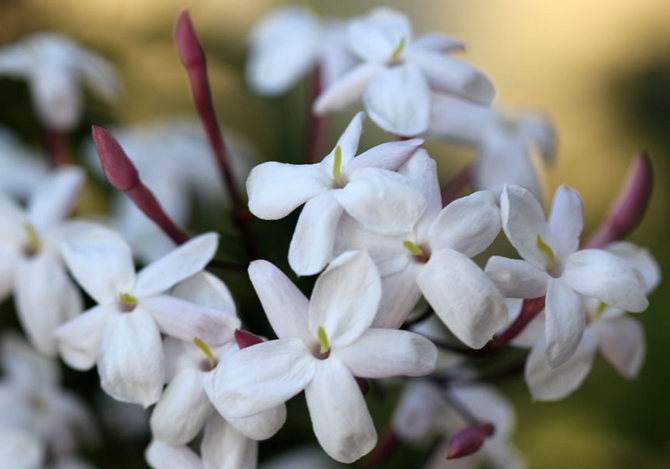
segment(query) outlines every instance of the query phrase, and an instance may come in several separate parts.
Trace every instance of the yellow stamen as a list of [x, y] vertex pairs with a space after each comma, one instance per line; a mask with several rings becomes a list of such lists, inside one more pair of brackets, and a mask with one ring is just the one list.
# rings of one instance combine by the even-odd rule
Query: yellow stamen
[[399, 43], [395, 49], [393, 51], [391, 57], [391, 62], [393, 62], [397, 61], [405, 46], [405, 41], [406, 43], [405, 37], [402, 37]]
[[540, 234], [538, 232], [537, 239], [537, 245], [540, 250], [546, 255], [549, 261], [549, 266], [547, 267], [547, 271], [551, 271], [554, 265], [555, 257], [554, 253], [550, 246], [545, 243], [542, 239]]
[[320, 354], [323, 355], [327, 354], [329, 352], [330, 348], [327, 336], [325, 331], [323, 327], [321, 325], [318, 329], [318, 336], [320, 344]]
[[34, 227], [31, 223], [27, 222], [23, 225], [28, 238], [26, 249], [30, 252], [34, 253], [38, 251], [40, 242], [39, 243], [39, 238], [36, 231]]
[[197, 337], [193, 339], [194, 346], [195, 344], [206, 356], [208, 360], [212, 369], [216, 366], [216, 361], [214, 356], [210, 349], [202, 340]]
[[337, 184], [341, 186], [341, 172], [342, 152], [341, 147], [338, 145], [335, 150], [334, 154], [333, 177]]
[[598, 308], [595, 313], [595, 316], [598, 317], [601, 315], [606, 308], [607, 306], [604, 302], [600, 302]]
[[137, 305], [137, 299], [131, 295], [126, 293], [121, 293], [120, 296], [120, 301], [124, 304], [133, 307]]
[[424, 251], [419, 247], [417, 245], [410, 241], [407, 240], [403, 242], [403, 246], [411, 253], [416, 256], [423, 257], [424, 255]]

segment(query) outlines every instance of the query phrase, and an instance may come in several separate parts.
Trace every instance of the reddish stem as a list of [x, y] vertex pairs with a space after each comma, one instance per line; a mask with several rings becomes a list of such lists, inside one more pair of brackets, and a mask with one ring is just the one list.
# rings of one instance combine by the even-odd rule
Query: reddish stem
[[545, 296], [533, 299], [525, 299], [523, 302], [522, 309], [519, 315], [513, 323], [509, 326], [500, 334], [493, 338], [490, 347], [495, 348], [504, 346], [508, 344], [518, 335], [522, 332], [529, 322], [539, 314], [545, 308]]
[[305, 160], [307, 164], [313, 164], [321, 161], [322, 152], [326, 136], [327, 124], [327, 116], [318, 115], [312, 111], [313, 103], [320, 94], [322, 90], [321, 75], [321, 70], [318, 65], [313, 68], [309, 90], [308, 109], [307, 107], [308, 121], [306, 147], [306, 158]]
[[179, 55], [188, 75], [195, 106], [206, 133], [221, 172], [230, 199], [233, 207], [232, 216], [233, 221], [242, 235], [248, 255], [252, 258], [256, 257], [251, 234], [248, 224], [249, 220], [248, 212], [236, 190], [230, 165], [229, 156], [220, 129], [213, 104], [207, 70], [206, 57], [194, 30], [187, 11], [182, 11], [177, 21], [176, 30], [176, 43]]
[[441, 189], [442, 203], [444, 207], [460, 196], [466, 187], [471, 184], [471, 165], [469, 164], [462, 168], [459, 172], [444, 184]]
[[367, 460], [366, 469], [379, 469], [385, 466], [388, 460], [399, 445], [400, 441], [391, 426], [386, 431], [376, 447]]
[[44, 140], [46, 149], [48, 153], [51, 165], [54, 168], [68, 164], [70, 160], [70, 155], [69, 146], [65, 135], [62, 131], [47, 127], [44, 130]]

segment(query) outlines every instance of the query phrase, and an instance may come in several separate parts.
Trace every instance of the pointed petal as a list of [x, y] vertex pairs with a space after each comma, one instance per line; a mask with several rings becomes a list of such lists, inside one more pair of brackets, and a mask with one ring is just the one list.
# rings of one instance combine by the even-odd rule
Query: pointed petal
[[488, 261], [485, 268], [485, 272], [494, 283], [502, 295], [507, 298], [538, 298], [546, 294], [547, 287], [547, 283], [550, 277], [547, 273], [523, 260], [505, 258], [497, 256], [492, 256]]
[[532, 194], [527, 190], [519, 186], [509, 185], [503, 191], [500, 201], [500, 205], [502, 220], [502, 227], [508, 239], [523, 258], [540, 269], [545, 270], [549, 267], [549, 260], [546, 255], [538, 246], [537, 238], [539, 234], [544, 242], [550, 247], [554, 245], [553, 239], [547, 227], [542, 207]]
[[173, 446], [158, 440], [152, 440], [145, 452], [145, 458], [148, 464], [154, 469], [204, 469], [199, 456], [187, 446]]
[[36, 230], [40, 232], [60, 221], [66, 217], [84, 180], [84, 173], [80, 168], [72, 167], [66, 167], [58, 170], [42, 184], [38, 188], [31, 198], [28, 208], [28, 216]]
[[387, 131], [403, 136], [412, 136], [423, 132], [428, 129], [430, 114], [430, 93], [429, 86], [419, 68], [411, 64], [404, 64], [391, 67], [381, 67], [372, 78], [368, 86], [363, 93], [363, 102], [369, 116], [378, 126]]
[[186, 342], [192, 342], [196, 336], [207, 344], [216, 346], [221, 345], [232, 340], [234, 331], [242, 325], [238, 318], [216, 309], [209, 308], [185, 301], [178, 298], [164, 295], [141, 300], [141, 307], [152, 315], [161, 332], [180, 339]]
[[365, 117], [365, 112], [358, 112], [350, 122], [345, 130], [339, 138], [332, 152], [323, 159], [323, 164], [326, 168], [327, 172], [332, 172], [334, 161], [334, 154], [337, 147], [341, 148], [341, 167], [344, 173], [350, 172], [348, 166], [354, 159], [357, 151]]
[[463, 41], [453, 38], [449, 36], [437, 33], [428, 33], [417, 37], [413, 42], [411, 46], [419, 49], [430, 50], [438, 52], [460, 51], [465, 49], [465, 45]]
[[550, 214], [548, 221], [548, 226], [554, 235], [556, 241], [557, 257], [565, 258], [577, 250], [579, 245], [579, 241], [583, 228], [583, 207], [581, 199], [577, 192], [562, 184], [557, 190], [554, 197]]
[[341, 190], [333, 191], [333, 195], [349, 214], [367, 228], [380, 234], [395, 235], [410, 231], [425, 210], [426, 202], [421, 193], [410, 185], [409, 180], [400, 174], [386, 170], [371, 168], [364, 168], [355, 172], [346, 187]]
[[556, 367], [552, 367], [547, 360], [545, 350], [546, 345], [544, 340], [539, 341], [533, 348], [527, 359], [525, 370], [525, 378], [534, 399], [545, 401], [558, 400], [563, 398], [579, 387], [591, 368], [597, 347], [597, 343], [591, 331], [587, 329], [574, 353], [567, 361]]
[[546, 319], [546, 356], [549, 363], [552, 367], [558, 367], [572, 356], [581, 340], [585, 325], [585, 308], [581, 296], [577, 293], [562, 279], [549, 279], [547, 290], [545, 311]]
[[130, 247], [119, 235], [112, 231], [102, 228], [95, 227], [78, 230], [62, 243], [61, 248], [64, 259], [70, 271], [82, 288], [99, 304], [114, 304], [118, 301], [120, 293], [130, 292], [135, 282], [135, 271]]
[[95, 306], [57, 328], [54, 333], [59, 353], [64, 361], [71, 367], [77, 370], [88, 370], [95, 364], [98, 351], [107, 327], [107, 320], [116, 313], [116, 306]]
[[586, 296], [597, 298], [609, 306], [613, 306], [631, 312], [640, 312], [645, 310], [649, 304], [645, 296], [645, 288], [644, 281], [639, 273], [633, 269], [622, 259], [606, 251], [598, 249], [586, 249], [574, 253], [568, 257], [562, 277], [570, 287]]
[[5, 194], [0, 193], [0, 237], [8, 244], [13, 244], [17, 246], [22, 246], [25, 241], [26, 235], [25, 224], [30, 221], [27, 216], [17, 202]]
[[237, 315], [234, 301], [229, 290], [223, 281], [214, 275], [206, 271], [202, 271], [182, 281], [172, 289], [171, 295], [196, 304], [219, 310], [233, 316]]
[[275, 407], [251, 416], [238, 418], [228, 417], [225, 419], [241, 433], [248, 438], [258, 441], [265, 440], [275, 435], [284, 424], [286, 420], [286, 405], [280, 405]]
[[377, 168], [395, 171], [405, 163], [419, 148], [424, 143], [423, 139], [417, 138], [408, 140], [383, 143], [372, 148], [359, 155], [350, 162], [347, 167], [347, 172], [351, 174], [358, 169], [365, 168]]
[[432, 100], [432, 105], [429, 135], [440, 139], [472, 146], [479, 145], [484, 135], [488, 135], [490, 129], [497, 125], [498, 119], [495, 112], [489, 108], [447, 95], [433, 95]]
[[206, 425], [201, 448], [202, 458], [205, 469], [255, 469], [257, 465], [257, 442], [247, 438], [239, 432], [222, 418], [217, 415], [212, 415]]
[[75, 78], [67, 68], [50, 65], [42, 67], [39, 73], [34, 74], [29, 77], [32, 101], [39, 118], [46, 126], [61, 131], [71, 130], [78, 122], [82, 113], [82, 97]]
[[387, 328], [396, 329], [401, 327], [401, 326], [417, 304], [421, 297], [421, 291], [416, 281], [417, 274], [419, 270], [418, 265], [414, 264], [405, 269], [382, 278], [382, 296], [376, 316], [371, 326], [377, 328]]
[[140, 404], [146, 408], [159, 400], [164, 382], [164, 373], [163, 354], [160, 333], [151, 315], [139, 306], [133, 312], [114, 314], [109, 317], [106, 331], [98, 353], [98, 371], [101, 381], [101, 386], [106, 393], [119, 401]]
[[308, 316], [309, 302], [299, 289], [292, 283], [290, 279], [275, 266], [264, 260], [251, 261], [248, 270], [249, 277], [262, 305], [266, 315], [274, 331], [279, 338], [302, 338], [307, 341], [312, 339], [308, 331]]
[[597, 337], [601, 353], [617, 370], [620, 374], [629, 379], [637, 378], [645, 356], [646, 346], [644, 331], [639, 322], [627, 317], [623, 316], [611, 319], [595, 321], [592, 327]]
[[416, 225], [414, 231], [422, 234], [427, 233], [436, 218], [442, 209], [442, 201], [440, 187], [437, 172], [437, 164], [428, 154], [425, 150], [420, 149], [397, 171], [408, 178], [413, 187], [419, 190], [426, 200], [426, 209]]
[[205, 384], [207, 393], [218, 412], [226, 417], [245, 417], [262, 412], [282, 404], [303, 390], [312, 378], [316, 359], [300, 339], [280, 339], [261, 343], [245, 348], [227, 358], [208, 377]]
[[442, 210], [433, 224], [429, 233], [430, 245], [433, 250], [448, 248], [458, 251], [469, 257], [473, 257], [488, 248], [501, 230], [500, 213], [493, 194], [487, 191], [479, 191], [465, 197], [455, 200]]
[[377, 443], [377, 436], [374, 425], [358, 385], [351, 373], [341, 361], [335, 358], [331, 358], [319, 362], [311, 382], [305, 389], [305, 394], [314, 432], [321, 446], [330, 457], [342, 463], [352, 463], [371, 451]]
[[374, 8], [365, 16], [351, 20], [348, 25], [347, 38], [349, 47], [355, 55], [365, 61], [385, 62], [390, 59], [394, 51], [402, 41], [409, 44], [412, 38], [412, 26], [406, 15], [390, 8]]
[[496, 91], [491, 81], [483, 72], [466, 62], [456, 58], [437, 52], [415, 48], [411, 52], [411, 60], [419, 66], [425, 74], [430, 85], [431, 89], [460, 97], [480, 104], [489, 105], [495, 97]]
[[308, 165], [297, 165], [275, 162], [267, 162], [252, 168], [246, 183], [249, 200], [249, 210], [256, 216], [262, 219], [271, 220], [281, 219], [305, 202], [329, 189], [333, 185], [328, 173], [324, 172], [320, 164]]
[[186, 444], [195, 438], [202, 428], [208, 416], [213, 413], [214, 409], [203, 387], [204, 372], [194, 369], [182, 369], [169, 384], [152, 412], [150, 423], [153, 437], [160, 440], [173, 445]]
[[380, 65], [373, 63], [363, 63], [356, 66], [345, 74], [335, 81], [316, 98], [312, 109], [313, 113], [320, 115], [341, 110], [358, 101], [361, 97], [375, 74], [380, 69]]
[[206, 233], [188, 241], [161, 258], [142, 269], [137, 275], [137, 279], [134, 291], [138, 298], [146, 297], [162, 293], [179, 282], [201, 271], [214, 256], [218, 245], [218, 235], [214, 233]]
[[314, 338], [318, 337], [318, 329], [322, 326], [332, 347], [346, 346], [356, 340], [372, 324], [381, 296], [381, 282], [378, 271], [371, 259], [365, 251], [350, 251], [341, 255], [318, 277], [313, 290], [308, 315], [309, 330]]
[[333, 257], [333, 249], [337, 225], [343, 212], [343, 208], [338, 202], [331, 190], [308, 201], [305, 205], [300, 215], [290, 244], [288, 256], [290, 267], [299, 275], [313, 275], [321, 271]]
[[374, 379], [398, 376], [421, 376], [431, 373], [435, 369], [438, 351], [434, 344], [425, 337], [408, 331], [384, 329], [369, 329], [357, 340], [345, 348], [334, 350], [334, 356], [343, 361], [354, 376]]
[[623, 241], [610, 243], [605, 249], [609, 252], [625, 260], [628, 264], [639, 272], [643, 276], [645, 287], [645, 292], [648, 294], [655, 289], [660, 282], [661, 278], [661, 273], [659, 265], [651, 255], [647, 249], [638, 247], [631, 243]]
[[470, 347], [477, 349], [481, 348], [492, 338], [493, 334], [502, 328], [507, 323], [507, 309], [503, 299], [492, 282], [474, 262], [459, 252], [449, 249], [442, 249], [432, 254], [431, 258], [418, 275], [417, 282], [425, 298], [448, 328], [463, 342]]

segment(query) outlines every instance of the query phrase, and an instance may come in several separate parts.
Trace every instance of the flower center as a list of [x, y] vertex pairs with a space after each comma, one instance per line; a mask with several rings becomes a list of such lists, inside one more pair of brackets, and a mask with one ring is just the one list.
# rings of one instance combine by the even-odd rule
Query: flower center
[[337, 187], [342, 187], [344, 186], [342, 182], [341, 174], [342, 152], [341, 147], [338, 145], [335, 150], [334, 155], [334, 161], [332, 175]]
[[390, 57], [389, 62], [390, 65], [398, 64], [400, 61], [400, 56], [405, 47], [406, 43], [406, 40], [404, 36], [403, 36], [396, 47], [393, 51]]
[[211, 371], [216, 367], [218, 363], [210, 348], [199, 338], [195, 337], [193, 340], [194, 345], [195, 345], [203, 352], [207, 359], [207, 361], [202, 364], [201, 368], [205, 371]]
[[31, 223], [27, 222], [23, 225], [27, 236], [27, 241], [25, 245], [23, 250], [24, 254], [28, 257], [32, 257], [38, 252], [40, 245], [40, 241], [36, 231], [34, 227]]
[[137, 305], [137, 299], [133, 296], [127, 293], [120, 293], [120, 309], [124, 312], [130, 312], [134, 310]]
[[427, 249], [423, 249], [412, 242], [408, 240], [403, 241], [403, 246], [413, 255], [415, 260], [419, 262], [426, 263], [430, 260], [430, 254]]
[[537, 239], [537, 247], [546, 255], [548, 260], [547, 273], [551, 272], [554, 266], [555, 260], [555, 255], [553, 251], [550, 246], [545, 243], [542, 239], [540, 234], [538, 232]]
[[330, 353], [330, 346], [328, 338], [325, 329], [321, 326], [317, 329], [318, 340], [319, 338], [319, 343], [314, 351], [314, 355], [318, 358], [323, 360], [329, 357]]

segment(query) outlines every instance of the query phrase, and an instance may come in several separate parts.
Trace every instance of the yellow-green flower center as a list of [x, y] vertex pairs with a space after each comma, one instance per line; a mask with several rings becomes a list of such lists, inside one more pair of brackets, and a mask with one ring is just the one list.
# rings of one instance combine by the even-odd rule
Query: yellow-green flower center
[[411, 241], [405, 240], [403, 242], [403, 246], [416, 258], [420, 261], [425, 263], [430, 259], [430, 255], [423, 249]]
[[537, 245], [540, 250], [547, 256], [549, 263], [547, 268], [547, 272], [550, 272], [553, 268], [555, 260], [555, 256], [553, 251], [550, 246], [545, 243], [542, 239], [541, 235], [538, 232], [537, 239]]
[[210, 348], [199, 338], [195, 337], [193, 340], [194, 345], [196, 345], [205, 355], [208, 361], [209, 366], [210, 370], [215, 368], [217, 363], [215, 358]]
[[27, 241], [24, 250], [25, 254], [29, 256], [36, 254], [39, 249], [40, 245], [40, 241], [36, 231], [34, 227], [31, 223], [27, 222], [23, 225], [27, 236]]
[[393, 51], [391, 55], [390, 62], [392, 63], [397, 61], [405, 46], [406, 42], [406, 40], [404, 36], [403, 36], [396, 47]]
[[133, 296], [127, 293], [121, 293], [120, 296], [121, 309], [126, 312], [131, 312], [137, 305], [137, 299]]
[[333, 178], [338, 186], [342, 186], [341, 175], [342, 153], [341, 147], [338, 145], [335, 150], [334, 155], [333, 173]]
[[330, 349], [330, 346], [327, 335], [323, 327], [321, 326], [320, 326], [317, 331], [320, 345], [320, 355], [324, 356], [329, 353]]

